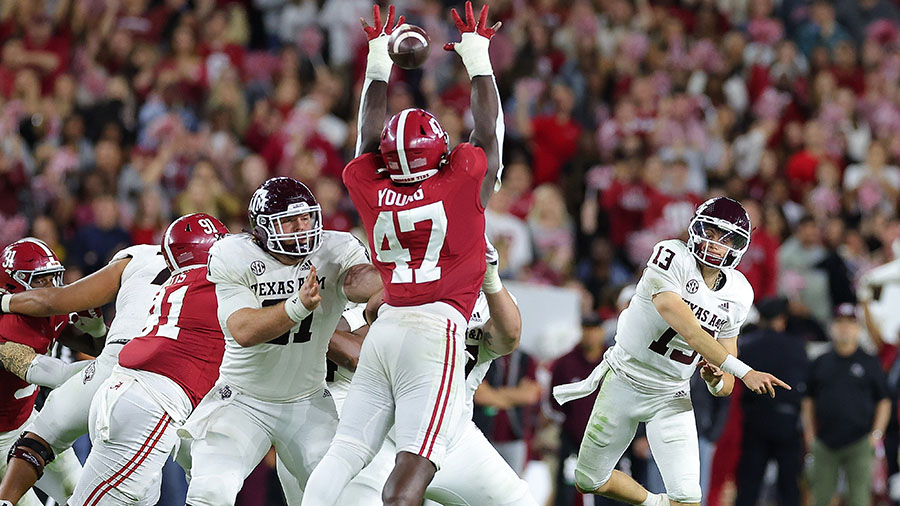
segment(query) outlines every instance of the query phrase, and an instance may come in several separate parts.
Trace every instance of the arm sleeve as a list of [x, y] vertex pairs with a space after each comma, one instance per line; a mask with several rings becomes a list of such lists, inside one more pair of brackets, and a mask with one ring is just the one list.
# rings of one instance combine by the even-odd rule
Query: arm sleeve
[[36, 355], [29, 367], [26, 373], [25, 381], [32, 384], [52, 388], [56, 388], [86, 367], [92, 361], [82, 361], [71, 363], [67, 363], [59, 359], [43, 355]]
[[728, 321], [723, 326], [719, 335], [719, 339], [726, 339], [738, 337], [740, 330], [748, 316], [750, 307], [742, 305], [740, 307], [736, 308], [733, 316], [728, 318]]
[[218, 317], [223, 327], [230, 316], [241, 308], [257, 308], [261, 307], [260, 301], [244, 280], [230, 269], [219, 255], [211, 254], [208, 269], [207, 279], [215, 284], [218, 307]]
[[651, 297], [659, 293], [668, 291], [681, 293], [684, 256], [684, 247], [678, 248], [672, 241], [664, 241], [655, 246], [648, 261], [646, 269], [642, 277], [641, 282], [645, 283]]

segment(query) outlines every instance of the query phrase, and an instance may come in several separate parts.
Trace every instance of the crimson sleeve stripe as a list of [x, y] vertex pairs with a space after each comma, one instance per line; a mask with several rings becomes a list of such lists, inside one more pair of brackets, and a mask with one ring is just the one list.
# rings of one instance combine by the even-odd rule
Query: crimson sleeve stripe
[[109, 482], [114, 479], [128, 468], [144, 451], [151, 439], [153, 439], [160, 427], [168, 419], [168, 415], [164, 415], [159, 421], [136, 453], [126, 464], [107, 479], [97, 485], [85, 501], [84, 504], [88, 504], [97, 492]]
[[436, 397], [433, 412], [421, 447], [418, 453], [421, 456], [423, 456], [437, 415], [438, 409], [444, 389], [444, 386], [447, 379], [446, 377], [448, 358], [450, 347], [449, 336], [451, 325], [451, 321], [448, 319], [446, 332], [448, 339], [445, 348], [445, 355], [440, 388]]
[[457, 328], [456, 324], [454, 324], [452, 333], [448, 331], [448, 341], [452, 341], [453, 350], [452, 353], [451, 364], [449, 378], [450, 376], [450, 382], [448, 382], [448, 388], [445, 395], [441, 412], [432, 440], [427, 453], [426, 458], [430, 458], [431, 453], [441, 426], [449, 399], [451, 389], [453, 373], [455, 368], [456, 346], [456, 341], [455, 336]]

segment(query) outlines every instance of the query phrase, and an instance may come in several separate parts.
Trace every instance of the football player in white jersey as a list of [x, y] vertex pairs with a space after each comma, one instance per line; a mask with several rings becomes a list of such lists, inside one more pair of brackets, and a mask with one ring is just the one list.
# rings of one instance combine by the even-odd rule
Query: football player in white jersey
[[[381, 279], [369, 261], [366, 250], [356, 238], [347, 233], [323, 230], [320, 206], [307, 187], [294, 179], [283, 177], [266, 180], [252, 196], [248, 212], [253, 232], [225, 237], [211, 249], [208, 279], [216, 284], [219, 319], [227, 342], [219, 380], [178, 433], [191, 441], [191, 479], [186, 502], [192, 506], [233, 504], [244, 480], [273, 444], [288, 473], [304, 488], [309, 475], [327, 450], [337, 425], [337, 414], [329, 392], [325, 389], [326, 353], [334, 330], [348, 302], [366, 302], [382, 290]], [[289, 505], [299, 504], [300, 498], [285, 488]]]
[[[698, 442], [688, 383], [699, 361], [702, 375], [712, 395], [726, 396], [731, 393], [736, 375], [753, 393], [775, 395], [774, 387], [791, 388], [773, 375], [756, 371], [737, 359], [737, 337], [753, 301], [753, 290], [743, 275], [735, 268], [749, 245], [751, 226], [747, 213], [738, 201], [720, 196], [700, 204], [690, 224], [688, 243], [672, 239], [657, 243], [628, 307], [619, 317], [615, 345], [607, 351], [601, 364], [582, 382], [555, 387], [553, 394], [560, 403], [580, 398], [600, 389], [582, 442], [575, 471], [576, 487], [582, 493], [598, 494], [632, 504], [657, 505], [699, 504], [701, 500]], [[635, 481], [614, 467], [633, 438], [639, 422], [646, 422], [648, 441], [665, 483], [666, 494], [650, 494]]]
[[[139, 245], [123, 249], [114, 255], [106, 267], [70, 285], [31, 290], [11, 295], [7, 294], [0, 296], [0, 310], [5, 313], [14, 313], [31, 316], [49, 316], [89, 310], [116, 300], [116, 315], [106, 335], [106, 343], [102, 353], [79, 373], [71, 377], [49, 395], [43, 407], [17, 444], [32, 455], [33, 459], [11, 458], [0, 487], [0, 499], [16, 503], [33, 485], [44, 466], [72, 445], [77, 438], [88, 432], [89, 407], [95, 392], [110, 374], [117, 361], [122, 346], [140, 333], [156, 292], [170, 275], [158, 245]], [[88, 318], [86, 322], [94, 328], [85, 328], [89, 333], [99, 335], [106, 331], [102, 318]]]
[[[466, 330], [466, 356], [465, 375], [466, 381], [465, 426], [450, 444], [444, 463], [426, 489], [426, 499], [448, 506], [477, 506], [481, 505], [512, 506], [537, 506], [526, 484], [500, 456], [472, 420], [474, 392], [482, 382], [493, 360], [498, 357], [510, 353], [518, 347], [521, 325], [521, 317], [515, 300], [502, 284], [498, 274], [498, 257], [496, 249], [487, 241], [487, 269], [480, 293]], [[338, 502], [343, 506], [373, 506], [382, 504], [382, 491], [392, 469], [396, 448], [390, 436], [372, 461], [345, 489]], [[330, 388], [338, 405], [340, 391], [345, 398], [352, 372], [338, 367]], [[351, 330], [359, 334], [365, 332], [365, 321], [359, 307], [345, 311], [344, 316]]]

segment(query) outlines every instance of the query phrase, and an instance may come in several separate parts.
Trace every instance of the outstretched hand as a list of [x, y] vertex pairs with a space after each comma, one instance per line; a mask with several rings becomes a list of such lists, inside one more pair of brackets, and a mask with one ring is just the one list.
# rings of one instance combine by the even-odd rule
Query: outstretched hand
[[775, 387], [778, 386], [791, 391], [791, 387], [786, 383], [773, 375], [768, 373], [752, 370], [742, 377], [743, 382], [748, 389], [758, 394], [768, 393], [773, 399], [775, 396]]
[[[489, 9], [486, 3], [481, 9], [478, 21], [476, 22], [471, 1], [467, 1], [465, 5], [465, 10], [466, 22], [463, 21], [455, 8], [451, 9], [451, 14], [456, 25], [461, 35], [467, 33], [474, 33], [489, 40], [495, 35], [502, 25], [499, 21], [489, 27], [487, 25], [487, 17]], [[448, 43], [443, 46], [444, 50], [450, 51], [454, 51], [457, 43]]]
[[395, 24], [394, 20], [395, 12], [393, 5], [389, 6], [387, 23], [383, 25], [381, 17], [380, 8], [377, 4], [373, 6], [373, 26], [369, 25], [364, 18], [360, 18], [360, 21], [369, 41], [371, 41], [379, 37], [386, 36], [390, 36], [394, 30], [405, 23], [405, 17], [401, 15]]

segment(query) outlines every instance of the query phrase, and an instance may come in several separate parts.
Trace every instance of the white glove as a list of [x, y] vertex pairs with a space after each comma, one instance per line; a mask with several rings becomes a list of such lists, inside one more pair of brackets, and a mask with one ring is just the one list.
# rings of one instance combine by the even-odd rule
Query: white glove
[[69, 322], [79, 330], [96, 338], [100, 338], [105, 336], [107, 332], [107, 327], [101, 312], [99, 308], [89, 310], [70, 314]]
[[369, 26], [365, 19], [360, 19], [368, 40], [369, 50], [367, 57], [366, 74], [367, 79], [388, 82], [393, 64], [388, 52], [388, 41], [393, 31], [406, 22], [404, 16], [400, 16], [395, 24], [394, 19], [394, 5], [389, 6], [387, 23], [383, 25], [379, 6], [377, 4], [373, 6], [373, 26]]
[[461, 41], [456, 43], [448, 43], [443, 46], [445, 50], [458, 52], [469, 75], [470, 79], [479, 76], [493, 76], [493, 71], [488, 51], [490, 40], [503, 23], [498, 22], [491, 26], [487, 26], [488, 5], [484, 5], [481, 10], [478, 22], [476, 24], [471, 2], [467, 1], [465, 5], [465, 12], [466, 22], [462, 21], [456, 9], [450, 9], [453, 19], [461, 35]]

